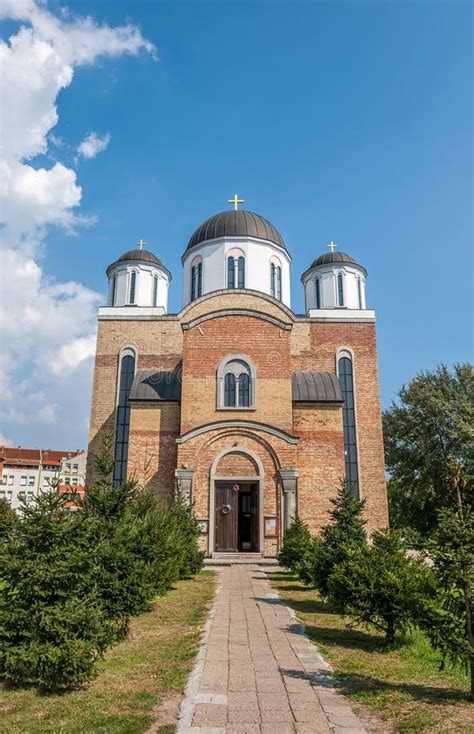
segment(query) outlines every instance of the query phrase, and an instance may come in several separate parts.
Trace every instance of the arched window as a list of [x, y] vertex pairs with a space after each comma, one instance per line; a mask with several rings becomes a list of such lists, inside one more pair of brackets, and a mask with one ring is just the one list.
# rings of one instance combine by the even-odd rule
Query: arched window
[[114, 306], [115, 304], [116, 295], [117, 277], [116, 275], [113, 276], [112, 285], [111, 302], [111, 306]]
[[158, 276], [154, 274], [153, 279], [153, 287], [152, 302], [152, 306], [155, 307], [157, 306], [158, 283]]
[[120, 371], [118, 392], [114, 459], [115, 459], [113, 478], [113, 482], [115, 486], [122, 484], [126, 479], [127, 473], [128, 451], [130, 419], [130, 409], [129, 396], [135, 373], [135, 364], [136, 360], [134, 352], [130, 349], [126, 349], [123, 354], [120, 361]]
[[340, 307], [344, 306], [344, 295], [343, 280], [343, 276], [340, 272], [337, 276], [337, 303]]
[[255, 368], [251, 362], [247, 357], [239, 355], [230, 355], [222, 361], [219, 366], [217, 375], [218, 379], [217, 390], [217, 405], [218, 409], [225, 409], [232, 408], [239, 409], [244, 408], [251, 409], [255, 407]]
[[239, 256], [238, 261], [238, 288], [244, 289], [245, 287], [245, 260], [243, 256]]
[[281, 301], [282, 295], [282, 271], [281, 266], [276, 263], [272, 262], [270, 266], [271, 293], [273, 297]]
[[316, 277], [315, 284], [315, 288], [316, 304], [316, 308], [319, 309], [321, 308], [321, 296], [320, 283], [320, 279]]
[[194, 261], [191, 270], [191, 302], [202, 295], [202, 262], [200, 259]]
[[230, 256], [227, 261], [227, 288], [235, 288], [235, 261], [234, 257]]
[[361, 282], [360, 278], [357, 278], [358, 299], [359, 309], [362, 309], [362, 297]]
[[357, 499], [359, 497], [358, 463], [357, 454], [356, 426], [354, 392], [353, 365], [352, 360], [348, 351], [344, 350], [338, 360], [338, 376], [344, 401], [342, 410], [343, 414], [344, 447], [345, 463], [345, 479], [353, 494]]
[[235, 375], [232, 373], [227, 373], [224, 377], [224, 407], [236, 407], [236, 384]]
[[132, 271], [130, 277], [129, 301], [129, 304], [135, 304], [136, 292], [136, 278], [137, 276], [136, 271]]

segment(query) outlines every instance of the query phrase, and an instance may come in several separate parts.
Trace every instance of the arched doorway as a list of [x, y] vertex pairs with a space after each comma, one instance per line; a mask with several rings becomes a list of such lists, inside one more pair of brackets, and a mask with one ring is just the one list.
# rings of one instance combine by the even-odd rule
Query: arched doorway
[[234, 446], [220, 452], [215, 458], [211, 469], [210, 516], [209, 550], [210, 554], [223, 552], [230, 553], [262, 552], [263, 548], [263, 499], [261, 495], [263, 488], [263, 466], [255, 453], [241, 446]]

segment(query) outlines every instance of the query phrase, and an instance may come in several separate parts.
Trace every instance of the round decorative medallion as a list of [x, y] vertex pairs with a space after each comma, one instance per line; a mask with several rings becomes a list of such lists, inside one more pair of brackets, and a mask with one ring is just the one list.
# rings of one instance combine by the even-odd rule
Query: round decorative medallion
[[238, 484], [234, 484], [232, 488], [235, 492], [239, 491], [240, 487]]

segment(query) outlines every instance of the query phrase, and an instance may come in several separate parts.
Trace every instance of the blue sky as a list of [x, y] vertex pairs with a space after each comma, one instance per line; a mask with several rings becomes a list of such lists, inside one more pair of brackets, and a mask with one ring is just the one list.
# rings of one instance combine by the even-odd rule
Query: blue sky
[[[56, 159], [76, 172], [83, 198], [77, 212], [97, 221], [88, 227], [78, 225], [72, 237], [62, 227], [48, 227], [36, 255], [45, 279], [74, 280], [106, 296], [105, 266], [142, 237], [173, 273], [169, 307], [175, 313], [181, 305], [181, 256], [191, 234], [204, 218], [227, 207], [226, 200], [237, 191], [247, 207], [270, 219], [281, 232], [292, 255], [292, 303], [298, 313], [304, 309], [300, 275], [332, 239], [368, 269], [367, 303], [377, 311], [382, 401], [387, 406], [403, 382], [438, 363], [472, 360], [472, 24], [472, 5], [461, 2], [139, 2], [96, 2], [68, 2], [72, 11], [113, 27], [132, 22], [157, 49], [158, 61], [144, 48], [134, 56], [102, 57], [88, 65], [75, 68], [73, 81], [57, 95], [58, 123], [51, 131], [61, 144], [50, 141], [47, 153], [32, 160], [32, 166], [50, 167]], [[45, 432], [52, 444], [62, 441], [59, 424], [34, 428], [12, 422], [1, 430], [16, 443], [41, 443]], [[109, 146], [94, 159], [77, 158], [77, 146], [89, 132], [110, 136]], [[86, 445], [87, 413], [76, 398], [72, 406], [80, 415], [76, 426], [65, 434], [74, 445]], [[89, 402], [90, 367], [83, 373], [80, 402]], [[3, 39], [19, 28], [17, 21], [5, 20]], [[58, 13], [59, 4], [49, 2], [50, 13]]]

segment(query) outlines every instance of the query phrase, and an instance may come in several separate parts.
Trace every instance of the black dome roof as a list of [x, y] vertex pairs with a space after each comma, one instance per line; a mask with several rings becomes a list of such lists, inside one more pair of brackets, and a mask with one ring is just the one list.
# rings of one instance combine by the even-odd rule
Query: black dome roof
[[118, 258], [117, 262], [135, 260], [153, 263], [158, 265], [162, 265], [162, 264], [158, 257], [151, 252], [147, 250], [141, 249], [131, 249], [126, 252]]
[[216, 238], [226, 236], [244, 236], [268, 240], [285, 249], [286, 247], [281, 235], [271, 223], [263, 217], [255, 213], [244, 210], [227, 210], [214, 215], [203, 222], [196, 230], [188, 243], [187, 250], [202, 242]]
[[321, 255], [312, 263], [311, 267], [333, 263], [346, 263], [357, 264], [355, 259], [345, 253], [341, 252], [329, 252]]
[[169, 272], [158, 257], [155, 254], [148, 250], [138, 248], [129, 250], [122, 254], [118, 259], [108, 266], [106, 273], [108, 274], [112, 267], [122, 262], [131, 261], [139, 261], [149, 263], [158, 266], [167, 272], [171, 276]]

